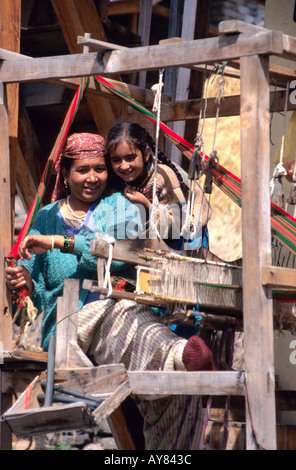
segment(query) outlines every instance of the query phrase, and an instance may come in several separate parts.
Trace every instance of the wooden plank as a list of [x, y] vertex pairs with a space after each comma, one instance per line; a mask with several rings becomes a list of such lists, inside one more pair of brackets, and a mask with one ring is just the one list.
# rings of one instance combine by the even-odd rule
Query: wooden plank
[[257, 449], [257, 444], [254, 438], [254, 429], [259, 443], [266, 449], [276, 449], [275, 389], [273, 336], [272, 297], [271, 288], [262, 286], [262, 266], [271, 263], [269, 172], [270, 167], [269, 114], [269, 57], [260, 57], [255, 55], [250, 57], [242, 57], [241, 62], [241, 146], [242, 202], [242, 235], [243, 269], [243, 306], [244, 318], [246, 378], [249, 400], [247, 404], [247, 433], [246, 440], [248, 449]]
[[196, 372], [180, 371], [128, 371], [129, 382], [132, 389], [132, 394], [161, 395], [171, 394], [174, 395], [225, 395], [241, 396], [245, 394], [244, 383], [245, 377], [244, 372], [228, 371], [200, 371]]
[[[183, 40], [194, 40], [195, 26], [198, 0], [185, 0], [184, 7], [182, 25], [182, 31], [181, 35]], [[177, 75], [177, 79], [174, 98], [175, 96], [175, 101], [187, 100], [189, 91], [191, 71], [187, 68], [179, 68]], [[182, 166], [182, 154], [176, 146], [171, 144], [170, 157], [172, 161]], [[186, 122], [184, 121], [173, 122], [172, 126], [172, 130], [182, 137], [184, 138], [184, 135]]]
[[228, 34], [249, 33], [253, 33], [265, 31], [268, 31], [268, 29], [239, 20], [225, 20], [220, 22], [218, 26], [218, 30], [220, 34]]
[[280, 267], [272, 266], [262, 266], [262, 284], [267, 286], [280, 287], [296, 288], [296, 270], [294, 269]]
[[108, 381], [110, 378], [110, 391], [114, 392], [114, 385], [124, 377], [124, 373], [127, 373], [127, 377], [134, 394], [146, 394], [150, 395], [159, 394], [178, 394], [225, 395], [244, 396], [245, 390], [244, 386], [245, 376], [244, 372], [230, 371], [200, 371], [196, 372], [178, 371], [125, 371], [123, 364], [112, 364], [103, 366], [79, 368], [74, 370], [64, 369], [55, 370], [55, 383], [89, 394], [99, 394], [100, 390], [97, 386], [92, 384], [92, 380], [100, 384], [100, 380], [106, 392], [108, 385]]
[[[52, 3], [62, 29], [68, 47], [71, 54], [80, 53], [83, 49], [83, 45], [77, 44], [77, 37], [82, 36], [86, 33], [101, 41], [108, 41], [96, 7], [93, 0], [86, 0], [82, 2], [79, 0], [52, 0]], [[112, 105], [107, 98], [95, 96], [86, 95], [87, 100], [99, 132], [103, 134], [114, 125], [116, 118], [125, 114], [126, 110], [126, 105], [122, 102], [117, 101]], [[84, 76], [83, 72], [80, 76]]]
[[58, 298], [56, 337], [56, 343], [55, 368], [78, 367], [83, 365], [88, 366], [91, 364], [90, 360], [87, 358], [77, 344], [77, 318], [79, 295], [79, 280], [75, 279], [66, 279], [64, 283], [63, 297]]
[[296, 38], [292, 36], [287, 35], [283, 35], [283, 52], [282, 56], [287, 59], [294, 60], [295, 60], [296, 52]]
[[128, 379], [126, 381], [119, 385], [112, 395], [106, 398], [100, 406], [93, 411], [93, 416], [96, 423], [99, 424], [103, 420], [107, 418], [111, 415], [113, 411], [117, 409], [126, 398], [132, 393], [132, 389], [130, 385]]
[[11, 51], [2, 47], [0, 49], [0, 60], [11, 60], [26, 59], [30, 59], [31, 57], [26, 55], [20, 54], [21, 53]]
[[[138, 431], [134, 429], [130, 430], [123, 412], [122, 407], [117, 407], [119, 408], [115, 409], [107, 419], [112, 435], [116, 443], [118, 450], [138, 450], [134, 440], [132, 431], [136, 433]], [[130, 417], [128, 414], [128, 418]]]
[[90, 33], [95, 38], [103, 41], [107, 40], [103, 26], [100, 20], [96, 6], [92, 0], [85, 0], [82, 2], [79, 0], [52, 0], [52, 4], [65, 38], [68, 47], [71, 54], [83, 51], [83, 45], [77, 45], [77, 36], [84, 36], [85, 32]]
[[18, 188], [18, 193], [20, 197], [25, 208], [29, 210], [32, 205], [37, 192], [37, 187], [34, 183], [31, 173], [31, 168], [28, 167], [25, 160], [20, 148], [18, 141], [16, 147], [16, 151], [17, 159], [18, 163], [16, 169], [16, 180]]
[[0, 252], [1, 256], [0, 273], [0, 347], [1, 351], [12, 349], [12, 321], [11, 296], [6, 286], [5, 277], [6, 257], [9, 253], [12, 245], [11, 215], [9, 208], [11, 207], [10, 192], [10, 172], [9, 147], [8, 112], [6, 102], [5, 88], [1, 82], [0, 85], [0, 172]]
[[[148, 46], [150, 43], [150, 35], [152, 15], [152, 2], [149, 0], [140, 0], [140, 10], [138, 18], [138, 33], [141, 39], [142, 46]], [[141, 71], [139, 75], [139, 86], [145, 88], [146, 86], [146, 75], [147, 75], [146, 71]]]
[[99, 381], [104, 379], [108, 380], [108, 378], [117, 374], [122, 374], [125, 372], [125, 368], [123, 364], [107, 364], [109, 365], [79, 367], [74, 369], [55, 369], [55, 373], [54, 377], [55, 384], [61, 385], [67, 388], [75, 390], [82, 391], [84, 394], [86, 389], [93, 381]]
[[87, 46], [98, 51], [111, 50], [123, 50], [127, 49], [127, 47], [111, 43], [104, 41], [96, 40], [98, 39], [89, 38], [82, 36], [78, 36], [77, 39], [77, 44], [80, 45]]
[[[10, 208], [11, 214], [10, 219], [11, 227], [11, 231], [13, 231], [14, 223], [14, 216], [16, 181], [17, 155], [18, 116], [19, 104], [19, 84], [16, 83], [8, 85], [6, 90], [7, 96], [7, 101], [9, 125], [9, 140], [10, 162], [10, 183], [11, 201], [9, 206], [7, 206], [6, 213]], [[0, 47], [18, 53], [20, 52], [21, 11], [21, 0], [11, 0], [10, 2], [0, 1], [0, 28], [1, 32], [0, 39]]]
[[127, 50], [102, 53], [76, 54], [41, 58], [6, 61], [2, 65], [0, 72], [0, 80], [6, 83], [21, 82], [48, 79], [49, 77], [54, 78], [79, 77], [83, 76], [126, 73], [144, 70], [154, 70], [171, 67], [186, 66], [202, 63], [207, 63], [237, 58], [254, 54], [281, 54], [283, 50], [282, 43], [282, 33], [272, 31], [260, 33], [255, 35], [241, 34], [237, 36], [209, 38], [171, 44], [150, 46], [139, 48], [132, 48]]
[[[12, 350], [5, 350], [3, 354], [3, 358], [6, 364], [10, 362], [13, 363], [36, 363], [47, 363], [47, 352], [39, 351], [34, 351], [18, 349], [14, 349]], [[18, 366], [14, 366], [17, 367], [18, 369]]]

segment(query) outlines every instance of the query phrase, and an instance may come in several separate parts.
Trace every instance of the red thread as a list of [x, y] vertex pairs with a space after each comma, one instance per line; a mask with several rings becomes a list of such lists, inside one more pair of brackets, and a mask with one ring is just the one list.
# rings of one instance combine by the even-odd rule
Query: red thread
[[30, 401], [31, 401], [32, 387], [31, 385], [30, 385], [26, 387], [25, 392], [25, 402], [24, 409], [29, 409]]

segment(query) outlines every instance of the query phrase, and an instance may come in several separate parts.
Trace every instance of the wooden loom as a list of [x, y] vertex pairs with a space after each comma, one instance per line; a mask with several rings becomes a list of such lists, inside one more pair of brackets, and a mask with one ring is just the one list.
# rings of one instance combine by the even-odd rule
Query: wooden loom
[[[134, 293], [113, 289], [109, 297], [117, 299], [123, 298], [153, 306], [164, 308], [169, 308], [176, 304], [180, 307], [172, 315], [168, 314], [164, 315], [163, 320], [169, 323], [174, 322], [190, 325], [194, 323], [191, 313], [196, 304], [201, 316], [201, 322], [212, 330], [216, 324], [219, 328], [235, 326], [238, 331], [242, 330], [243, 295], [242, 260], [231, 263], [227, 263], [217, 257], [204, 247], [195, 252], [190, 253], [172, 250], [163, 240], [120, 240], [115, 243], [113, 250], [112, 259], [134, 265], [137, 271], [137, 280]], [[84, 288], [104, 295], [108, 295], [108, 289], [103, 286], [105, 264], [109, 256], [109, 243], [100, 237], [91, 242], [91, 253], [98, 258], [98, 281], [84, 280]], [[294, 328], [295, 317], [293, 303], [283, 303], [274, 296], [273, 303], [274, 329], [278, 328], [279, 323], [287, 329]], [[265, 282], [268, 282], [268, 273], [275, 278], [279, 269], [275, 267], [266, 271]], [[181, 308], [181, 304], [188, 306], [185, 310]], [[288, 270], [290, 276], [291, 272], [295, 270]]]
[[[269, 254], [270, 240], [269, 219], [265, 204], [268, 199], [268, 182], [266, 178], [269, 167], [269, 135], [267, 125], [263, 125], [262, 116], [267, 116], [269, 111], [269, 91], [267, 78], [269, 74], [269, 54], [283, 55], [295, 60], [296, 55], [295, 40], [279, 33], [265, 30], [253, 34], [237, 30], [231, 32], [234, 36], [197, 41], [191, 45], [160, 46], [159, 55], [153, 57], [153, 64], [147, 50], [118, 51], [114, 55], [111, 51], [107, 65], [97, 62], [97, 54], [84, 57], [61, 58], [59, 72], [65, 78], [69, 73], [68, 68], [72, 66], [71, 74], [76, 76], [95, 73], [115, 73], [129, 69], [142, 69], [166, 66], [190, 65], [194, 63], [202, 63], [206, 60], [213, 61], [231, 58], [240, 58], [241, 74], [242, 156], [243, 202], [243, 232], [244, 266], [243, 293], [244, 329], [246, 341], [247, 381], [254, 425], [265, 448], [276, 449], [275, 401], [273, 368], [272, 317], [272, 302], [270, 291], [272, 285], [286, 285], [295, 287], [295, 272], [290, 274], [289, 270], [276, 270], [270, 266]], [[230, 372], [224, 373], [187, 373], [180, 379], [187, 384], [186, 392], [194, 393], [243, 395], [244, 391], [237, 387], [238, 374]], [[0, 79], [4, 82], [48, 78], [48, 75], [57, 76], [57, 58], [23, 60], [13, 64], [4, 63], [1, 70]], [[185, 393], [185, 386], [181, 387], [178, 374], [174, 374], [170, 387], [163, 387], [161, 391]], [[247, 417], [247, 448], [254, 448], [254, 443], [250, 423]], [[247, 229], [250, 225], [255, 229], [252, 237], [248, 237]], [[157, 381], [168, 380], [165, 374], [157, 375]], [[255, 206], [259, 210], [255, 216], [251, 206]], [[3, 153], [3, 162], [8, 154], [7, 147]], [[1, 105], [1, 111], [5, 111], [4, 98]], [[1, 129], [8, 136], [6, 124]], [[46, 68], [42, 66], [42, 60], [46, 60]], [[223, 375], [224, 387], [220, 386]], [[262, 158], [257, 162], [258, 152]], [[142, 57], [142, 63], [135, 59]], [[6, 176], [7, 169], [1, 169]], [[208, 381], [205, 388], [203, 380]], [[28, 74], [23, 73], [27, 67]], [[70, 348], [76, 349], [73, 343]], [[222, 40], [223, 48], [219, 48]], [[3, 321], [7, 323], [7, 315]], [[72, 373], [67, 371], [68, 377]], [[179, 55], [175, 54], [178, 49]]]

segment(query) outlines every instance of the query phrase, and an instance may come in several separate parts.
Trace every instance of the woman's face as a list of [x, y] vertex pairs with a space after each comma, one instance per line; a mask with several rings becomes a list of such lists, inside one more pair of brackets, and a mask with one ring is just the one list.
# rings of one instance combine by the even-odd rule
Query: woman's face
[[146, 159], [138, 148], [130, 143], [124, 140], [122, 140], [116, 147], [109, 152], [112, 167], [115, 174], [127, 183], [131, 184], [140, 177], [145, 176], [146, 170], [144, 162]]
[[73, 160], [69, 173], [63, 176], [69, 186], [71, 194], [71, 199], [72, 203], [77, 202], [92, 205], [103, 193], [107, 185], [108, 174], [104, 156], [89, 159]]

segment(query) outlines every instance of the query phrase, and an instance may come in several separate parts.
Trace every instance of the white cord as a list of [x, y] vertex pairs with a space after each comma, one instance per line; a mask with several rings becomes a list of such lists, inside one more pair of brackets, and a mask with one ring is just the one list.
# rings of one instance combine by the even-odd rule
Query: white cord
[[113, 254], [113, 249], [115, 241], [115, 239], [107, 234], [103, 236], [103, 240], [107, 241], [109, 245], [109, 251], [107, 263], [105, 265], [105, 276], [103, 286], [105, 288], [109, 287], [108, 288], [107, 298], [111, 296], [112, 292], [111, 273], [110, 274], [112, 260]]
[[155, 143], [155, 156], [154, 171], [153, 190], [152, 209], [150, 217], [150, 227], [152, 230], [152, 234], [156, 234], [157, 238], [161, 238], [159, 232], [157, 228], [157, 216], [159, 201], [156, 193], [157, 181], [157, 171], [158, 155], [159, 137], [160, 119], [161, 99], [161, 95], [163, 84], [163, 69], [159, 73], [159, 84], [153, 85], [152, 89], [155, 93], [154, 103], [152, 110], [157, 112], [156, 136]]

